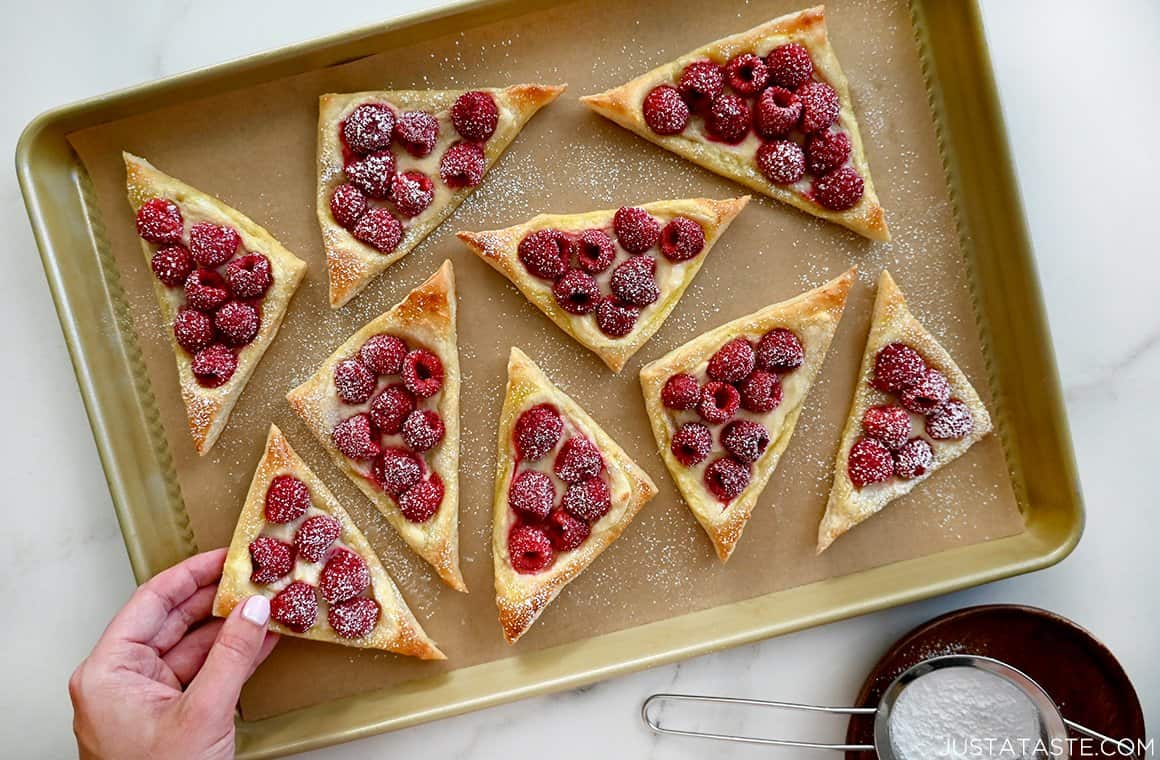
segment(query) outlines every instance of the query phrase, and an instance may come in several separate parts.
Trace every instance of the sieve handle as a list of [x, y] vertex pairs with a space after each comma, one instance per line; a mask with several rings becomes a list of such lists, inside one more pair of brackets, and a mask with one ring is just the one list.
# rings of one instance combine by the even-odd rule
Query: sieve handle
[[722, 734], [665, 727], [651, 714], [650, 709], [653, 705], [668, 701], [692, 702], [743, 705], [844, 715], [873, 715], [878, 711], [872, 707], [832, 707], [742, 698], [681, 694], [657, 693], [647, 698], [642, 705], [641, 712], [642, 720], [654, 733], [760, 745], [851, 752], [873, 752], [876, 748], [872, 745], [819, 743], [771, 738]]

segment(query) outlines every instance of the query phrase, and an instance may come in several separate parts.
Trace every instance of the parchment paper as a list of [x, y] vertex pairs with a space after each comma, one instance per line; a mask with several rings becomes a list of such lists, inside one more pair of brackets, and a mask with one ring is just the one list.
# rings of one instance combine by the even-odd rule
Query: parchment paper
[[[575, 99], [623, 81], [705, 42], [801, 7], [800, 0], [706, 3], [702, 0], [590, 0], [418, 43], [359, 61], [112, 122], [69, 136], [89, 172], [130, 306], [198, 545], [206, 549], [227, 544], [270, 421], [278, 423], [304, 458], [341, 498], [382, 557], [424, 626], [451, 659], [442, 665], [286, 638], [252, 679], [242, 697], [243, 715], [255, 719], [326, 700], [791, 587], [1017, 532], [1023, 527], [1000, 443], [994, 434], [910, 495], [843, 537], [819, 559], [814, 556], [816, 529], [830, 485], [832, 462], [866, 334], [875, 278], [882, 267], [890, 267], [920, 319], [944, 342], [986, 399], [990, 398], [984, 359], [906, 2], [837, 0], [827, 6], [831, 37], [848, 76], [877, 186], [895, 241], [879, 245], [767, 199], [756, 198], [721, 240], [667, 323], [618, 376], [568, 337], [453, 237], [456, 229], [486, 229], [516, 223], [537, 213], [591, 210], [672, 197], [741, 195], [743, 189], [677, 158], [587, 111]], [[447, 589], [331, 462], [283, 400], [353, 330], [388, 308], [448, 258], [454, 260], [460, 288], [459, 338], [463, 375], [461, 546], [469, 596]], [[480, 188], [443, 227], [339, 312], [328, 308], [326, 274], [314, 207], [317, 98], [322, 93], [373, 89], [492, 86], [524, 81], [568, 82], [570, 91], [532, 120]], [[637, 375], [640, 366], [707, 329], [818, 284], [856, 263], [861, 272], [819, 381], [807, 402], [800, 424], [731, 561], [723, 566], [673, 487], [645, 420]], [[653, 477], [661, 491], [619, 541], [563, 593], [515, 649], [504, 644], [495, 615], [489, 539], [495, 436], [509, 346], [519, 345], [600, 422]], [[215, 449], [205, 458], [197, 457], [187, 432], [173, 363], [124, 195], [123, 148], [254, 217], [310, 266], [279, 335], [261, 362]]]

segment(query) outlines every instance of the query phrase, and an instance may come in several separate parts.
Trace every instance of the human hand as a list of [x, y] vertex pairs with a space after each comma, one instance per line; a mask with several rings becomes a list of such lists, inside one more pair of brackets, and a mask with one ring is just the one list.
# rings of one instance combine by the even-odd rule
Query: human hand
[[196, 555], [163, 572], [140, 586], [111, 622], [91, 652], [70, 677], [69, 690], [74, 709], [74, 728], [81, 758], [232, 758], [234, 753], [234, 710], [243, 684], [278, 642], [277, 634], [268, 633], [269, 601], [258, 595], [237, 606], [227, 619], [200, 623], [209, 617], [226, 554], [225, 548]]

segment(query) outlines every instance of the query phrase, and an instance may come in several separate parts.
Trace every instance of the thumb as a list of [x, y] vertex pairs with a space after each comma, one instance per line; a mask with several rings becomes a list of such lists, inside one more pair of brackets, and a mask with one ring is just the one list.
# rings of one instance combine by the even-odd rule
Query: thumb
[[243, 685], [264, 657], [263, 646], [270, 614], [269, 599], [256, 594], [247, 599], [244, 604], [236, 606], [223, 625], [201, 669], [186, 691], [189, 706], [199, 713], [223, 713], [228, 717], [232, 717]]

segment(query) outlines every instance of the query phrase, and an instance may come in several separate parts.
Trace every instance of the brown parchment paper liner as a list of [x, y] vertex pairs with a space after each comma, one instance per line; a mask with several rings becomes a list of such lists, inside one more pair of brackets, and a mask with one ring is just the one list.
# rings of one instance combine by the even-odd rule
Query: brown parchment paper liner
[[[866, 334], [874, 280], [882, 267], [890, 267], [918, 317], [947, 347], [989, 403], [986, 368], [908, 8], [902, 0], [837, 0], [826, 5], [831, 38], [846, 71], [894, 242], [878, 245], [765, 198], [755, 198], [719, 243], [665, 325], [617, 376], [563, 334], [509, 284], [453, 238], [455, 230], [505, 227], [538, 213], [596, 209], [673, 197], [741, 195], [743, 189], [677, 158], [586, 110], [575, 98], [608, 88], [705, 42], [804, 6], [787, 0], [706, 4], [699, 0], [589, 0], [414, 43], [370, 58], [132, 117], [72, 134], [70, 140], [88, 169], [125, 291], [197, 544], [202, 549], [227, 545], [269, 423], [274, 421], [347, 507], [387, 565], [424, 627], [450, 658], [442, 665], [286, 638], [248, 684], [241, 699], [244, 718], [257, 719], [314, 703], [500, 658], [1017, 532], [1023, 528], [1000, 442], [993, 434], [920, 488], [814, 557], [814, 539], [830, 483], [832, 462]], [[415, 556], [316, 444], [283, 398], [356, 328], [391, 306], [449, 256], [455, 263], [460, 290], [459, 340], [462, 366], [461, 552], [469, 596], [451, 591]], [[314, 212], [317, 96], [328, 91], [496, 86], [526, 81], [569, 84], [568, 92], [532, 120], [474, 194], [451, 219], [341, 311], [330, 310], [320, 234]], [[730, 562], [723, 566], [671, 483], [644, 416], [637, 374], [641, 365], [711, 327], [824, 282], [855, 263], [861, 270], [842, 323], [786, 453]], [[620, 539], [565, 591], [516, 648], [505, 645], [496, 619], [488, 545], [495, 425], [501, 407], [506, 356], [515, 343], [594, 416], [654, 478], [661, 492]], [[209, 456], [197, 457], [186, 429], [174, 365], [125, 199], [121, 149], [145, 156], [162, 169], [240, 209], [309, 263], [309, 270], [281, 328]]]

